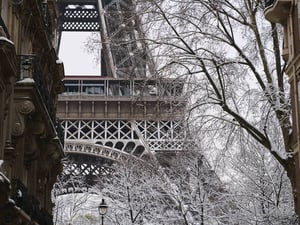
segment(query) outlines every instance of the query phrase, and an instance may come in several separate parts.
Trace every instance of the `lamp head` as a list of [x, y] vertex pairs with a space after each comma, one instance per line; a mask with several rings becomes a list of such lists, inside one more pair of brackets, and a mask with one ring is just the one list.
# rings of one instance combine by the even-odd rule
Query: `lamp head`
[[107, 211], [108, 206], [103, 198], [102, 200], [99, 206], [98, 205], [98, 210], [100, 215], [105, 215]]

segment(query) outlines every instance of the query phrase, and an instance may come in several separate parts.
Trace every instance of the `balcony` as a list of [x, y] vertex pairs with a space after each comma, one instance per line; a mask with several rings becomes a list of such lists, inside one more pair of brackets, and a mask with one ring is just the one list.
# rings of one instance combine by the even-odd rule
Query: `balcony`
[[19, 68], [19, 77], [17, 83], [17, 89], [26, 89], [34, 90], [38, 97], [38, 101], [40, 102], [40, 110], [44, 115], [48, 115], [46, 121], [49, 121], [51, 126], [57, 135], [61, 145], [63, 146], [64, 140], [62, 130], [56, 116], [56, 110], [55, 112], [54, 101], [55, 103], [54, 97], [50, 94], [45, 78], [47, 76], [43, 76], [42, 71], [34, 55], [19, 55], [18, 58], [19, 64], [18, 62]]
[[279, 23], [284, 24], [288, 16], [292, 2], [291, 0], [265, 0], [265, 16], [268, 21], [275, 23]]

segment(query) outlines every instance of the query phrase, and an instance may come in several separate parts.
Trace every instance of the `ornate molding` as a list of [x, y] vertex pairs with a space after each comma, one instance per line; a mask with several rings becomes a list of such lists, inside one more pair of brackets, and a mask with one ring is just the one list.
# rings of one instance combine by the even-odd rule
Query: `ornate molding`
[[46, 133], [46, 129], [45, 122], [40, 119], [36, 119], [34, 120], [30, 120], [30, 123], [27, 124], [26, 129], [25, 142], [25, 146], [28, 146], [24, 152], [24, 165], [28, 168], [30, 167], [32, 162], [38, 159], [38, 152], [44, 147], [37, 141], [39, 137], [48, 135]]
[[12, 135], [17, 137], [22, 135], [24, 133], [25, 127], [25, 116], [26, 116], [34, 112], [35, 111], [35, 107], [33, 103], [32, 102], [28, 100], [23, 100], [25, 101], [20, 102], [15, 105], [15, 115], [12, 132]]

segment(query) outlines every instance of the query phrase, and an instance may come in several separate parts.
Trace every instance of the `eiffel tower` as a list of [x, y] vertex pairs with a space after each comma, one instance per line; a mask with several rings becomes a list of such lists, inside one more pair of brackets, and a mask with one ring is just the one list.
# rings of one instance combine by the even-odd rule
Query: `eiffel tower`
[[65, 163], [64, 176], [85, 175], [88, 185], [93, 185], [96, 177], [105, 174], [111, 173], [111, 166], [114, 162], [128, 160], [148, 160], [154, 156], [163, 155], [168, 157], [176, 152], [188, 148], [187, 137], [183, 116], [186, 106], [186, 102], [183, 95], [184, 81], [179, 79], [165, 79], [155, 76], [154, 64], [143, 40], [144, 35], [139, 24], [139, 19], [135, 12], [135, 6], [131, 0], [104, 0], [100, 1], [92, 0], [85, 1], [75, 0], [59, 0], [58, 44], [63, 32], [73, 31], [78, 32], [100, 32], [102, 45], [101, 54], [101, 74], [94, 76], [66, 77], [64, 82], [65, 92], [59, 96], [57, 115], [62, 120], [62, 124], [65, 131], [65, 152], [70, 160]]

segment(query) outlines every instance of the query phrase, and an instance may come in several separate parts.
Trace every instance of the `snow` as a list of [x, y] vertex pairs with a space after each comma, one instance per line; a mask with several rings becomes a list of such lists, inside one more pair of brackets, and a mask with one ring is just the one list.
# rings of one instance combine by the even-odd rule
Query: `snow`
[[35, 83], [34, 79], [30, 78], [26, 78], [24, 79], [23, 79], [17, 82], [18, 83]]
[[58, 59], [57, 61], [56, 59], [56, 64], [62, 64], [64, 62], [62, 60]]
[[0, 36], [0, 41], [5, 41], [13, 45], [15, 44], [10, 40], [7, 38], [3, 36]]

